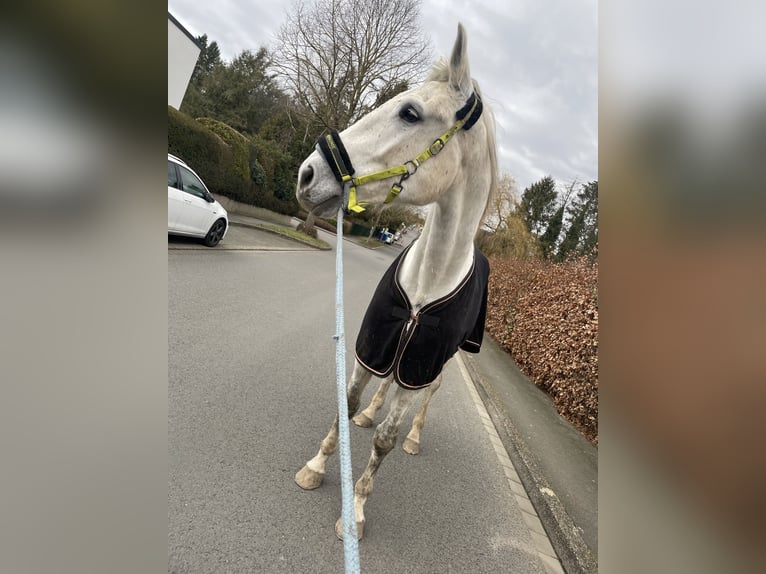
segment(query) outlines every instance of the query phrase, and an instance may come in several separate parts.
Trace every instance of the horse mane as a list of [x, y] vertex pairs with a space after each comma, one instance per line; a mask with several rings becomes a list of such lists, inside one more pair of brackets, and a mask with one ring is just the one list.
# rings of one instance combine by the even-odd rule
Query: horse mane
[[[497, 192], [498, 172], [498, 167], [496, 143], [496, 126], [494, 114], [491, 109], [483, 99], [484, 106], [483, 113], [487, 136], [487, 147], [489, 152], [491, 176], [490, 181], [490, 187], [482, 218], [482, 223], [493, 205], [493, 200]], [[477, 82], [473, 80], [474, 88], [481, 97], [481, 92]]]
[[433, 81], [446, 82], [449, 78], [449, 64], [446, 58], [442, 56], [434, 63], [426, 78], [426, 81]]
[[[484, 121], [487, 135], [487, 146], [489, 151], [491, 175], [490, 188], [483, 214], [482, 221], [486, 216], [489, 210], [497, 190], [498, 172], [495, 120], [493, 112], [485, 100], [483, 100], [484, 106], [481, 121]], [[444, 57], [440, 57], [433, 65], [426, 78], [426, 81], [448, 82], [449, 78], [449, 61]], [[478, 95], [482, 96], [480, 87], [476, 80], [472, 79], [473, 86]]]

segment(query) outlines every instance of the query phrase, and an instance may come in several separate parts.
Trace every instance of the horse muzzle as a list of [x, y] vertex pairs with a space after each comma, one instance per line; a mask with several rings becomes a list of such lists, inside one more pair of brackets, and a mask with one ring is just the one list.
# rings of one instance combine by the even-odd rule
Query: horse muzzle
[[321, 217], [334, 215], [340, 206], [342, 198], [342, 189], [337, 184], [324, 160], [318, 153], [314, 152], [307, 158], [299, 168], [296, 192], [296, 199], [302, 208]]

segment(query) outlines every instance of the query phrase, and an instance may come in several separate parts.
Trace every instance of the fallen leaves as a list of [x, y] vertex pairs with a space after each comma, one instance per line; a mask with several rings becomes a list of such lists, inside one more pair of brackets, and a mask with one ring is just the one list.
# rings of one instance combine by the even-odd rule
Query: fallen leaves
[[594, 444], [598, 444], [598, 264], [583, 258], [560, 263], [531, 259], [512, 259], [490, 258], [491, 267], [486, 330], [500, 345], [510, 353], [524, 373], [537, 385], [549, 394], [559, 413], [583, 433]]

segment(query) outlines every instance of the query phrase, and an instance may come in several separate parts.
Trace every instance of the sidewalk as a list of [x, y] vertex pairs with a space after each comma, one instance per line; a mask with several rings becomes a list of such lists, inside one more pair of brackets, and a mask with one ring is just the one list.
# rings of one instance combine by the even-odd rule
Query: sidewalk
[[597, 449], [576, 430], [559, 416], [547, 395], [533, 384], [518, 368], [512, 358], [486, 334], [479, 354], [462, 353], [463, 359], [500, 436], [567, 574], [591, 574], [597, 571], [598, 535], [598, 468]]

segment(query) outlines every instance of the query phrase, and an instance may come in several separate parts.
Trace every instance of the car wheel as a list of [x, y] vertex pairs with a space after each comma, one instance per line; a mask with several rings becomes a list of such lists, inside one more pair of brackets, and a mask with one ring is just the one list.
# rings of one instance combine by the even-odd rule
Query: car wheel
[[211, 227], [204, 239], [204, 244], [209, 247], [213, 247], [217, 245], [221, 240], [223, 236], [226, 229], [226, 222], [222, 219], [218, 219]]

